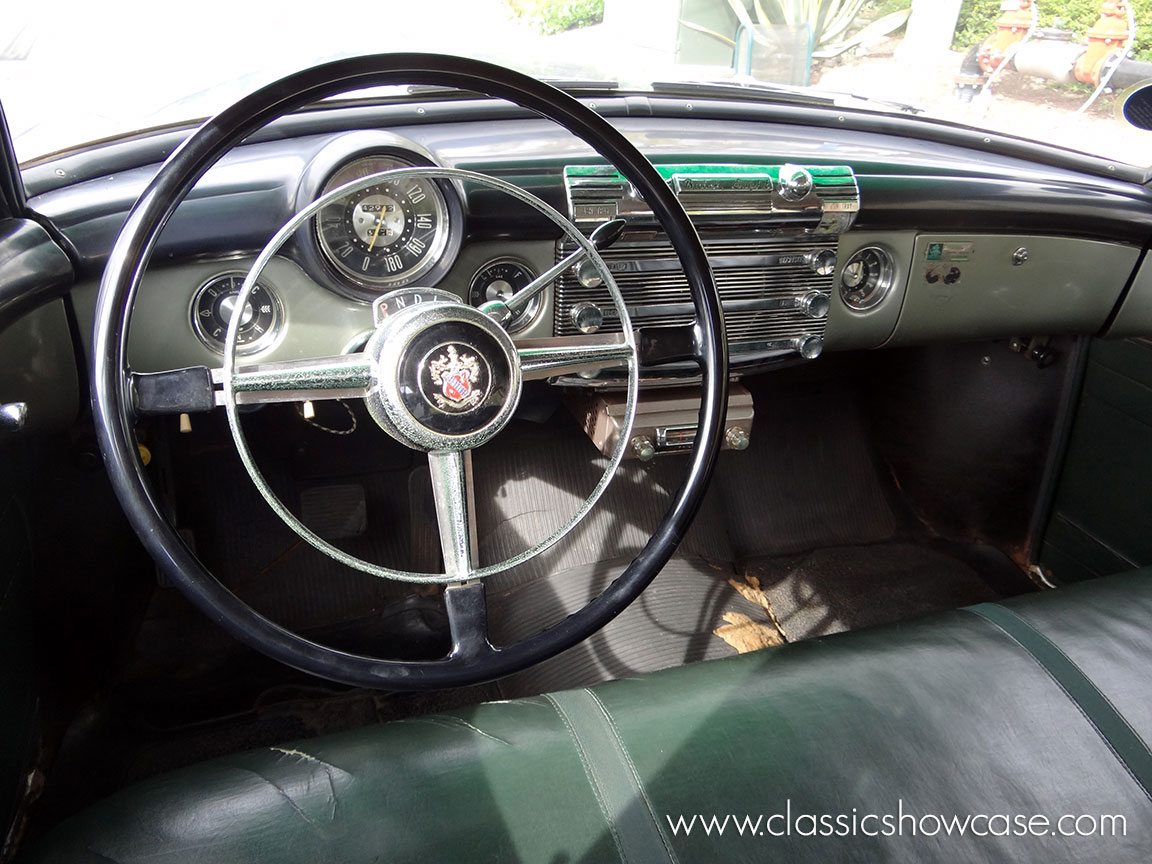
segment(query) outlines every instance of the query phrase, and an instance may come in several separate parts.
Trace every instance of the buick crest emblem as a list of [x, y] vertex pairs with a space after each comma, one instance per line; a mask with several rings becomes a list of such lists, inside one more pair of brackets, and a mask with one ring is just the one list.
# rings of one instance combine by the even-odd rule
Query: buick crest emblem
[[466, 411], [480, 404], [484, 399], [487, 388], [480, 361], [475, 355], [464, 353], [455, 345], [448, 345], [443, 352], [428, 361], [428, 369], [432, 382], [439, 390], [431, 389], [428, 394], [439, 410], [455, 413]]

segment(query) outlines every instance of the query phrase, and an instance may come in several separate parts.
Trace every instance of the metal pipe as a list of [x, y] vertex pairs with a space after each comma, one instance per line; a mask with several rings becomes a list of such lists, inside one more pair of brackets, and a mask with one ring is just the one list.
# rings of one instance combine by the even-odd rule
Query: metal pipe
[[1028, 76], [1047, 79], [1061, 83], [1070, 83], [1075, 81], [1073, 70], [1076, 62], [1086, 51], [1085, 44], [1040, 39], [1032, 41], [1020, 47], [1013, 60], [1013, 66], [1017, 72]]
[[1114, 72], [1109, 80], [1113, 89], [1125, 90], [1129, 87], [1146, 82], [1152, 81], [1152, 63], [1125, 58], [1116, 67]]

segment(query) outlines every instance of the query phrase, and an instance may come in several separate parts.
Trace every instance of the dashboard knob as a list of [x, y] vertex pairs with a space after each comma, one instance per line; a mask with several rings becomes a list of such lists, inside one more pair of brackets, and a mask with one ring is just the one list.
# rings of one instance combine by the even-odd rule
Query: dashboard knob
[[793, 339], [793, 346], [804, 359], [815, 359], [821, 354], [823, 347], [823, 337], [811, 334], [806, 334]]
[[809, 195], [813, 189], [813, 182], [812, 175], [804, 168], [794, 165], [785, 165], [781, 167], [779, 175], [780, 194], [786, 201], [800, 201]]
[[600, 329], [604, 321], [604, 313], [596, 304], [585, 301], [573, 306], [570, 312], [570, 318], [574, 326], [582, 333], [587, 335], [595, 333]]
[[641, 435], [633, 438], [630, 443], [634, 454], [642, 461], [646, 462], [652, 460], [656, 454], [655, 446], [649, 437]]
[[823, 276], [828, 276], [833, 274], [838, 263], [837, 254], [834, 250], [826, 249], [815, 253], [809, 256], [809, 265], [812, 271], [818, 275]]
[[0, 431], [11, 432], [19, 432], [24, 428], [28, 411], [26, 402], [11, 402], [0, 405]]
[[825, 318], [828, 315], [830, 307], [830, 300], [829, 296], [818, 291], [811, 291], [801, 296], [798, 300], [799, 307], [804, 314], [810, 318], [819, 319]]
[[576, 275], [580, 284], [587, 288], [591, 288], [598, 287], [603, 284], [603, 280], [592, 261], [584, 260], [577, 266]]
[[746, 430], [739, 426], [734, 426], [727, 429], [724, 438], [724, 443], [729, 449], [738, 450], [744, 450], [748, 448], [750, 444], [750, 439]]

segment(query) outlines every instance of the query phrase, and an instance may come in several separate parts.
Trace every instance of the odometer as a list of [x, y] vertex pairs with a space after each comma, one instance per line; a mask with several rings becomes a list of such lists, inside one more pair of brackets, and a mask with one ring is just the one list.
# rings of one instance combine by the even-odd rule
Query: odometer
[[[321, 250], [340, 276], [357, 286], [377, 290], [400, 287], [411, 283], [435, 265], [444, 250], [449, 230], [447, 206], [440, 188], [433, 180], [416, 176], [382, 178], [379, 183], [357, 191], [328, 205], [317, 214], [315, 224]], [[337, 171], [326, 183], [321, 194], [325, 194], [343, 185], [383, 171], [409, 166], [394, 157], [370, 156], [354, 160]]]

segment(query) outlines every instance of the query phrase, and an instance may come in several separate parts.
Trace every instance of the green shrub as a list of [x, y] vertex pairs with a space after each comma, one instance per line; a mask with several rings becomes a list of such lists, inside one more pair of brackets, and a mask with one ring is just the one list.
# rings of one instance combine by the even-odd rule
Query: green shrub
[[546, 34], [552, 34], [603, 22], [604, 12], [604, 0], [507, 0], [508, 4], [518, 16], [530, 19], [540, 31]]
[[995, 31], [995, 23], [1001, 13], [999, 0], [963, 0], [960, 11], [953, 39], [953, 50], [966, 50], [972, 46], [980, 43]]
[[[995, 31], [995, 24], [1001, 13], [999, 0], [963, 0], [953, 42], [954, 50], [965, 50], [983, 41]], [[1100, 0], [1038, 0], [1038, 19], [1041, 27], [1062, 27], [1082, 36], [1100, 16]], [[1152, 0], [1133, 0], [1133, 10], [1137, 27], [1137, 33], [1133, 48], [1134, 55], [1141, 60], [1152, 60]]]

